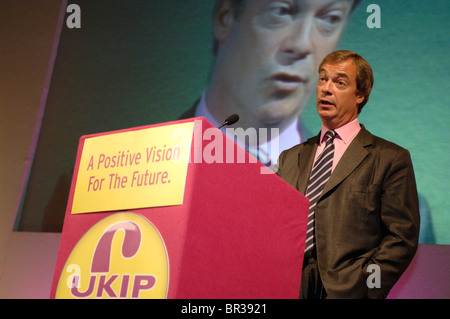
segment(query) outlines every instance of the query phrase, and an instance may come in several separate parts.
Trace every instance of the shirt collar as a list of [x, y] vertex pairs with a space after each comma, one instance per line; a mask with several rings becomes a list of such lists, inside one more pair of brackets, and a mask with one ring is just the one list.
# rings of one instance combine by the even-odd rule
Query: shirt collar
[[[348, 123], [334, 130], [337, 133], [336, 138], [337, 138], [341, 140], [346, 144], [350, 143], [356, 135], [357, 135], [361, 128], [359, 123], [358, 118], [356, 118]], [[323, 143], [326, 132], [330, 129], [326, 128], [322, 123], [321, 136], [321, 143]]]

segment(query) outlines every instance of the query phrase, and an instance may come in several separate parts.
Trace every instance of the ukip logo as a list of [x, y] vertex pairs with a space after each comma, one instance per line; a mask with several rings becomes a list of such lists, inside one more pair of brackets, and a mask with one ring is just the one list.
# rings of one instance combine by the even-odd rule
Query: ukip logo
[[158, 231], [151, 222], [142, 216], [134, 213], [117, 213], [103, 219], [86, 232], [74, 248], [66, 262], [59, 280], [55, 297], [64, 299], [73, 298], [167, 298], [169, 273], [166, 247]]

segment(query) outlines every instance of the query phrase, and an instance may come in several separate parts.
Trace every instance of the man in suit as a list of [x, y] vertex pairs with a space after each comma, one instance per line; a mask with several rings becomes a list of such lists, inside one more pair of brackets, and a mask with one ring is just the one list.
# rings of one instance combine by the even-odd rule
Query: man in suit
[[[311, 200], [309, 221], [300, 293], [300, 298], [384, 298], [410, 263], [417, 249], [419, 234], [419, 206], [414, 173], [410, 155], [406, 149], [373, 135], [358, 122], [358, 115], [368, 100], [373, 84], [373, 74], [370, 65], [359, 55], [350, 51], [336, 51], [325, 57], [319, 67], [319, 79], [316, 91], [316, 107], [322, 122], [322, 128], [319, 134], [303, 143], [283, 152], [279, 157], [278, 175]], [[328, 130], [333, 132], [330, 143], [334, 145], [329, 166], [332, 172], [323, 189], [314, 199], [306, 193], [313, 165], [326, 145]], [[378, 282], [375, 286], [370, 282], [372, 273], [378, 276]]]

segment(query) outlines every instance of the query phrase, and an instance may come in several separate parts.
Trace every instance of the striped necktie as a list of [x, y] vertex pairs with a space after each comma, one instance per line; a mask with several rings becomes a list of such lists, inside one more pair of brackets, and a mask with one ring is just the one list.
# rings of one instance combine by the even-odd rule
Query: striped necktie
[[312, 170], [305, 196], [310, 200], [307, 229], [305, 248], [305, 252], [311, 250], [315, 244], [314, 231], [315, 223], [315, 207], [326, 184], [331, 174], [334, 154], [334, 146], [333, 142], [336, 135], [336, 131], [329, 131], [325, 134], [328, 138], [325, 147], [323, 151], [314, 164]]

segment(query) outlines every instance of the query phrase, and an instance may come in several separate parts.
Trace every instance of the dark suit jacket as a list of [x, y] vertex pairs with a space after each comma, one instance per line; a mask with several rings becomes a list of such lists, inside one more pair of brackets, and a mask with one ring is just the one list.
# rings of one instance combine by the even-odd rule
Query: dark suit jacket
[[[415, 178], [409, 152], [405, 149], [373, 135], [363, 127], [349, 146], [330, 177], [316, 206], [315, 217], [316, 246], [319, 271], [325, 289], [329, 298], [384, 298], [409, 264], [416, 252], [419, 234], [419, 209]], [[315, 153], [319, 140], [319, 135], [284, 152], [280, 155], [278, 175], [303, 194], [305, 193]], [[380, 288], [367, 288], [366, 279], [373, 272], [367, 272], [367, 267], [371, 264], [376, 264], [381, 268]]]

